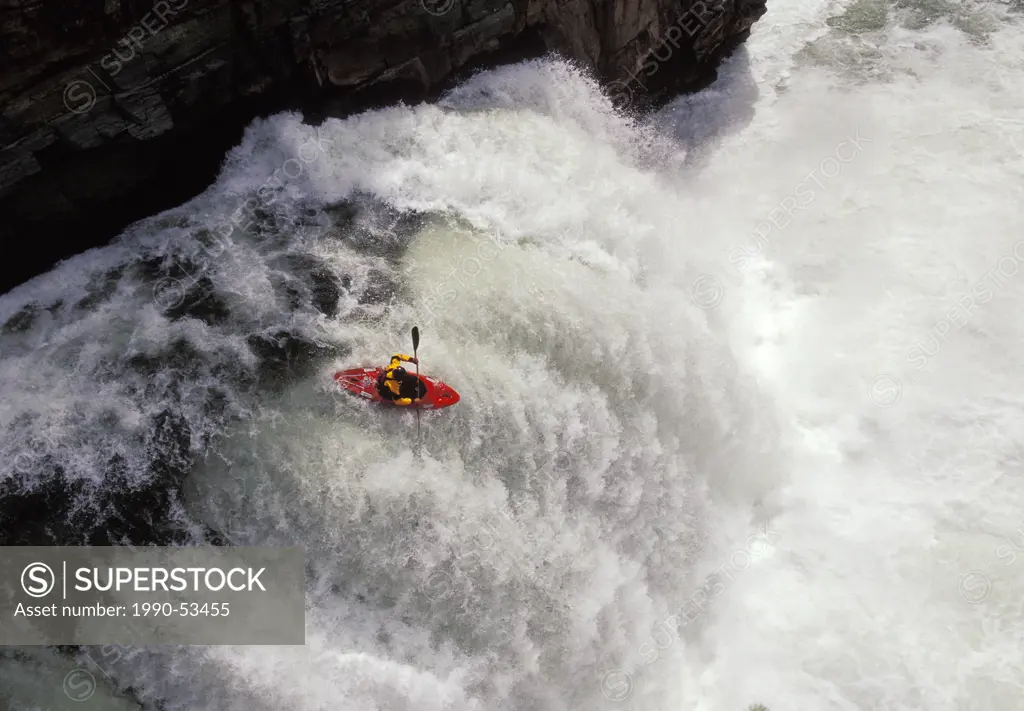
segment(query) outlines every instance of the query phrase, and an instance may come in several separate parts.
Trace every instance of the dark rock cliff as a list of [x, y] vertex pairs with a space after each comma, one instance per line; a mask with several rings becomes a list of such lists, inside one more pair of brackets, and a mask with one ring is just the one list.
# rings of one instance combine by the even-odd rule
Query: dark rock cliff
[[290, 108], [305, 109], [308, 121], [401, 100], [409, 103], [430, 99], [475, 68], [554, 51], [592, 67], [617, 102], [642, 109], [676, 93], [705, 86], [722, 56], [745, 38], [765, 9], [764, 0], [155, 0], [0, 0], [0, 238], [4, 251], [0, 288], [4, 291], [70, 255], [106, 241], [130, 222], [187, 200], [211, 183], [225, 151], [240, 139], [242, 129], [255, 116]]

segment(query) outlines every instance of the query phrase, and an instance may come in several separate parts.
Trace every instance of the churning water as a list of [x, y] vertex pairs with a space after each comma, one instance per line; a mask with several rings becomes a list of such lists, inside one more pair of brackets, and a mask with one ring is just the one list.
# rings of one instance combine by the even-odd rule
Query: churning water
[[[311, 128], [290, 114], [255, 122], [211, 189], [190, 203], [135, 225], [114, 245], [78, 256], [0, 299], [4, 498], [19, 503], [4, 542], [304, 544], [311, 569], [305, 647], [192, 647], [80, 652], [74, 661], [26, 649], [0, 658], [0, 698], [13, 708], [161, 708], [167, 711], [602, 709], [742, 711], [759, 702], [773, 711], [1005, 711], [1024, 708], [1024, 374], [1024, 299], [1024, 40], [1018, 6], [933, 0], [840, 3], [776, 1], [714, 85], [639, 123], [616, 111], [594, 82], [562, 62], [530, 62], [480, 74], [433, 106], [394, 107]], [[331, 373], [411, 350], [410, 326], [420, 325], [422, 368], [460, 390], [459, 406], [423, 416], [420, 459], [413, 413], [376, 410], [332, 390]]]

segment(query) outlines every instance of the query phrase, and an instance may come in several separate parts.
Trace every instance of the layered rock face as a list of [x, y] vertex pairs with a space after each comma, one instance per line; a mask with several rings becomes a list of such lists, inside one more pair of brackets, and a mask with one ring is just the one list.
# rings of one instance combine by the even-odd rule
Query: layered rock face
[[720, 57], [742, 40], [765, 10], [764, 0], [89, 0], [0, 0], [0, 233], [5, 257], [0, 286], [4, 291], [64, 257], [105, 242], [130, 222], [188, 199], [211, 183], [225, 151], [240, 138], [242, 129], [253, 117], [289, 108], [305, 109], [307, 116], [338, 115], [401, 99], [409, 103], [427, 100], [475, 68], [554, 51], [591, 67], [616, 100], [639, 108], [708, 82]]

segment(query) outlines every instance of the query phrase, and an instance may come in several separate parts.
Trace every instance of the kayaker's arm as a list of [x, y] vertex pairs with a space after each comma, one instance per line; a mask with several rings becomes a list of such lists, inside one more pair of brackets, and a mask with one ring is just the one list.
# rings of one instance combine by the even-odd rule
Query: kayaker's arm
[[413, 403], [419, 403], [421, 399], [417, 398], [415, 400], [408, 398], [399, 398], [399, 399], [392, 401], [396, 404], [400, 405], [407, 406]]
[[393, 355], [389, 368], [393, 368], [398, 366], [402, 362], [410, 362], [418, 365], [418, 359], [414, 357], [409, 356], [405, 354], [398, 353]]

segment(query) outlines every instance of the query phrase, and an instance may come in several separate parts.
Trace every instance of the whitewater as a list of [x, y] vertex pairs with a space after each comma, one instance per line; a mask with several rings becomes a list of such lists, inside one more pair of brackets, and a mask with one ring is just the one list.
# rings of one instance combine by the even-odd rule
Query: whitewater
[[[558, 59], [528, 62], [480, 73], [432, 105], [395, 106], [309, 127], [291, 113], [254, 121], [209, 190], [186, 204], [135, 224], [109, 246], [78, 255], [0, 298], [0, 449], [4, 496], [68, 491], [72, 502], [48, 530], [137, 544], [151, 526], [182, 544], [305, 545], [309, 570], [305, 646], [87, 648], [70, 658], [34, 647], [0, 653], [0, 700], [9, 709], [162, 709], [166, 711], [531, 710], [744, 711], [999, 711], [1024, 710], [1024, 319], [1024, 19], [1012, 6], [999, 3], [772, 0], [747, 44], [726, 61], [715, 84], [642, 119], [616, 104], [588, 74]], [[382, 412], [334, 390], [330, 374], [412, 351], [407, 333], [419, 325], [421, 368], [462, 393], [457, 407], [423, 415], [420, 454], [413, 412]], [[176, 483], [142, 523], [112, 503], [111, 493], [141, 492], [163, 480]]]

